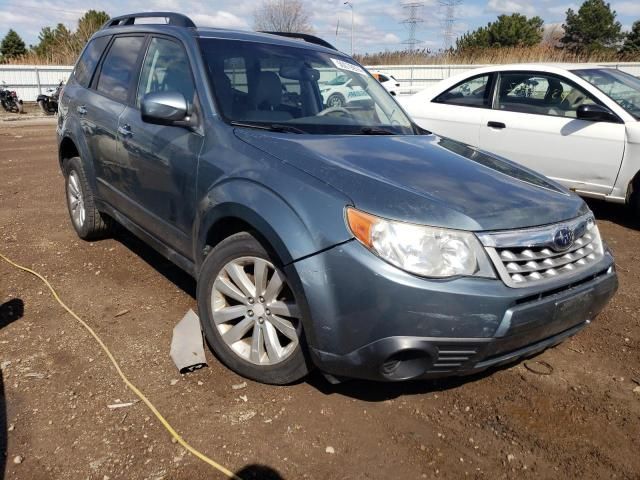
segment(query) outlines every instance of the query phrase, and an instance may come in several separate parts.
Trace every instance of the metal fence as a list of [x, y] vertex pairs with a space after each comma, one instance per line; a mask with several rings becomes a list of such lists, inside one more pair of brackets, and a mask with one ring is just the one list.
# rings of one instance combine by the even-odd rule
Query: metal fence
[[55, 88], [62, 81], [66, 82], [73, 68], [72, 66], [47, 66], [25, 65], [0, 65], [0, 84], [4, 83], [13, 90], [15, 90], [20, 98], [26, 101], [35, 101], [37, 97], [40, 93], [46, 93], [47, 89]]
[[[5, 82], [7, 86], [11, 87], [16, 90], [20, 98], [26, 101], [34, 101], [39, 93], [44, 93], [47, 89], [54, 88], [62, 81], [66, 81], [73, 68], [72, 66], [4, 65], [0, 65], [0, 83]], [[395, 65], [393, 66], [372, 66], [366, 67], [371, 71], [377, 71], [394, 76], [401, 84], [401, 94], [413, 93], [441, 80], [485, 65]], [[640, 63], [602, 63], [591, 65], [615, 67], [640, 78]]]

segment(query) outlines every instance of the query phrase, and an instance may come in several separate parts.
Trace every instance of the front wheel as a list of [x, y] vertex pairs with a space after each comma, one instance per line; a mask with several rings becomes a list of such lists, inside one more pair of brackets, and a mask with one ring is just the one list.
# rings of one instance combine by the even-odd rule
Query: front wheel
[[249, 233], [243, 232], [230, 236], [215, 247], [207, 257], [203, 265], [198, 279], [197, 298], [201, 321], [207, 339], [217, 357], [228, 367], [242, 376], [268, 384], [289, 384], [306, 376], [309, 370], [304, 350], [301, 310], [290, 285], [283, 273], [259, 242]]
[[328, 108], [329, 107], [343, 107], [346, 103], [344, 96], [338, 93], [333, 93], [335, 94], [330, 95], [326, 103]]

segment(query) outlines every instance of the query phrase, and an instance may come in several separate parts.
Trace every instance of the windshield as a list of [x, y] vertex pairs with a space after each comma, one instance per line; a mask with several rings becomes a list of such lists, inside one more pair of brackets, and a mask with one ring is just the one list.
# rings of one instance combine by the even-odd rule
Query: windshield
[[619, 70], [608, 68], [602, 68], [598, 69], [584, 69], [574, 70], [573, 73], [587, 81], [607, 95], [633, 116], [636, 120], [640, 119], [640, 79]]
[[383, 87], [361, 67], [351, 59], [339, 53], [331, 54], [307, 48], [222, 39], [202, 38], [200, 42], [202, 54], [209, 71], [209, 79], [219, 107], [228, 122], [289, 132], [320, 134], [415, 134], [413, 124]]
[[325, 82], [321, 82], [319, 83], [324, 83], [327, 85], [342, 85], [346, 83], [349, 79], [349, 77], [345, 75], [339, 75], [334, 78]]

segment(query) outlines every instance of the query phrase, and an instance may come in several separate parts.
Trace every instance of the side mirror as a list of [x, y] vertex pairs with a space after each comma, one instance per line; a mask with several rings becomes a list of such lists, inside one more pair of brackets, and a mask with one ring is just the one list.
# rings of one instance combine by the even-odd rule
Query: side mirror
[[171, 91], [173, 92], [156, 92], [145, 95], [142, 100], [141, 109], [142, 120], [149, 123], [164, 125], [179, 125], [188, 123], [188, 106], [185, 97], [179, 92]]
[[578, 119], [597, 122], [601, 121], [608, 122], [620, 122], [617, 116], [607, 108], [600, 105], [594, 104], [588, 104], [586, 105], [580, 105], [577, 110], [576, 114]]

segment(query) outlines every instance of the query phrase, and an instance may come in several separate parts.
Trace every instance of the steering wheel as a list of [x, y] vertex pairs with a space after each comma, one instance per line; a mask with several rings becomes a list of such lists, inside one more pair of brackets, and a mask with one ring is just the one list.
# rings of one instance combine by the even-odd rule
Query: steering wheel
[[317, 116], [324, 116], [329, 115], [333, 113], [340, 113], [349, 116], [353, 116], [353, 113], [343, 107], [335, 106], [337, 107], [329, 107], [324, 109], [317, 114]]

